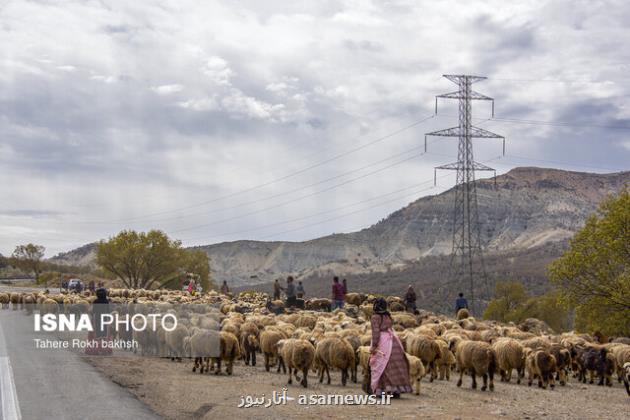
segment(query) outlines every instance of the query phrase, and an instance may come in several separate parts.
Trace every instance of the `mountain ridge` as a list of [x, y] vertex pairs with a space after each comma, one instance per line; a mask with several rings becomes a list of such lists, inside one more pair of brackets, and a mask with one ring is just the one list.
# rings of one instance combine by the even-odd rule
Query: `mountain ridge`
[[[210, 259], [213, 279], [218, 282], [225, 280], [237, 286], [266, 283], [275, 278], [292, 274], [299, 277], [315, 276], [324, 272], [337, 272], [344, 275], [356, 275], [400, 269], [424, 257], [448, 254], [451, 250], [452, 236], [452, 212], [454, 187], [439, 194], [421, 197], [370, 226], [355, 232], [333, 234], [300, 242], [241, 240], [191, 247], [205, 251]], [[552, 242], [562, 242], [570, 238], [605, 197], [630, 183], [630, 171], [602, 174], [568, 171], [552, 168], [518, 167], [495, 178], [477, 180], [481, 237], [487, 252], [530, 249]], [[94, 264], [95, 244], [89, 244], [54, 257], [51, 261], [76, 265]]]

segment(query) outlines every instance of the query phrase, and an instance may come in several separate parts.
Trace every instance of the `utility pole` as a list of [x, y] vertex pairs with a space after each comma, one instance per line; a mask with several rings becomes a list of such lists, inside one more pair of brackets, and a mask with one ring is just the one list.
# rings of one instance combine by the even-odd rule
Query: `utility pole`
[[425, 152], [427, 143], [427, 136], [455, 137], [459, 138], [458, 147], [458, 157], [457, 162], [436, 167], [435, 172], [439, 169], [456, 170], [455, 198], [452, 231], [453, 235], [449, 279], [447, 285], [462, 286], [468, 283], [471, 303], [470, 307], [473, 313], [478, 313], [480, 305], [475, 306], [475, 283], [482, 280], [487, 284], [487, 274], [483, 258], [477, 196], [477, 190], [475, 180], [475, 171], [493, 171], [496, 178], [496, 170], [480, 163], [474, 161], [472, 138], [492, 138], [503, 139], [503, 154], [505, 154], [505, 137], [471, 125], [472, 115], [471, 104], [473, 100], [483, 100], [492, 102], [492, 114], [494, 118], [494, 99], [471, 90], [471, 84], [486, 79], [486, 77], [466, 75], [442, 75], [459, 86], [457, 91], [436, 96], [435, 103], [435, 114], [437, 110], [438, 98], [459, 99], [459, 126], [431, 132], [425, 135]]

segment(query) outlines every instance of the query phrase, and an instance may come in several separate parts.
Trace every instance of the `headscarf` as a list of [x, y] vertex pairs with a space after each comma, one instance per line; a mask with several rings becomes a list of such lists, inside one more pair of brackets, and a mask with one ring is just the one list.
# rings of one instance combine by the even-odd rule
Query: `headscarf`
[[374, 303], [373, 310], [375, 314], [381, 315], [385, 315], [390, 316], [390, 314], [387, 310], [388, 306], [386, 300], [383, 298], [377, 298]]

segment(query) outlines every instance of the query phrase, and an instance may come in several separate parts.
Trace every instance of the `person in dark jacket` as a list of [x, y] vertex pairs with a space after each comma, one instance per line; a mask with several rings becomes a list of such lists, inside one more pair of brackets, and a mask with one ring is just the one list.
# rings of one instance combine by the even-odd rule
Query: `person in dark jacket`
[[224, 280], [220, 290], [222, 294], [227, 295], [229, 292], [229, 288], [226, 281]]
[[295, 307], [297, 302], [295, 283], [294, 285], [294, 279], [292, 276], [288, 276], [287, 279], [287, 285], [285, 291], [286, 297], [287, 295], [286, 306], [289, 307]]
[[281, 287], [279, 283], [278, 279], [276, 279], [273, 285], [273, 300], [278, 300], [280, 299]]
[[406, 293], [405, 294], [404, 299], [406, 307], [406, 311], [414, 313], [417, 309], [416, 304], [417, 297], [412, 285], [409, 285]]
[[465, 300], [463, 293], [460, 292], [458, 295], [459, 296], [456, 300], [455, 308], [455, 312], [457, 315], [457, 312], [461, 309], [468, 309], [468, 303], [466, 298]]
[[97, 338], [107, 336], [107, 328], [102, 325], [102, 315], [110, 313], [109, 308], [109, 301], [107, 297], [107, 292], [105, 288], [100, 288], [96, 290], [96, 298], [93, 302], [92, 310], [94, 330]]

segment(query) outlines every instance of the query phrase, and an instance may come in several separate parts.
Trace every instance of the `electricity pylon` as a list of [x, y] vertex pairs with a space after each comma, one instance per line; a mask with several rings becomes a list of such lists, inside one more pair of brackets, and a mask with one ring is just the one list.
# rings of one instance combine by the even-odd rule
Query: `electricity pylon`
[[483, 281], [487, 289], [487, 273], [485, 267], [481, 242], [481, 233], [478, 210], [477, 191], [475, 180], [475, 171], [493, 171], [496, 178], [496, 170], [478, 162], [474, 162], [472, 138], [494, 138], [503, 139], [503, 153], [505, 153], [505, 137], [471, 125], [472, 116], [471, 105], [472, 100], [483, 100], [492, 102], [492, 116], [494, 116], [494, 99], [471, 90], [471, 84], [486, 79], [485, 77], [465, 75], [443, 75], [449, 80], [458, 85], [459, 89], [453, 92], [436, 96], [435, 105], [436, 115], [438, 98], [459, 99], [459, 126], [431, 132], [425, 135], [425, 152], [426, 150], [426, 136], [458, 137], [458, 157], [457, 162], [436, 167], [435, 169], [456, 170], [455, 198], [453, 220], [453, 238], [449, 279], [446, 285], [452, 285], [451, 290], [458, 291], [453, 287], [468, 284], [469, 288], [470, 308], [474, 313], [478, 313], [480, 305], [475, 306], [475, 283]]

